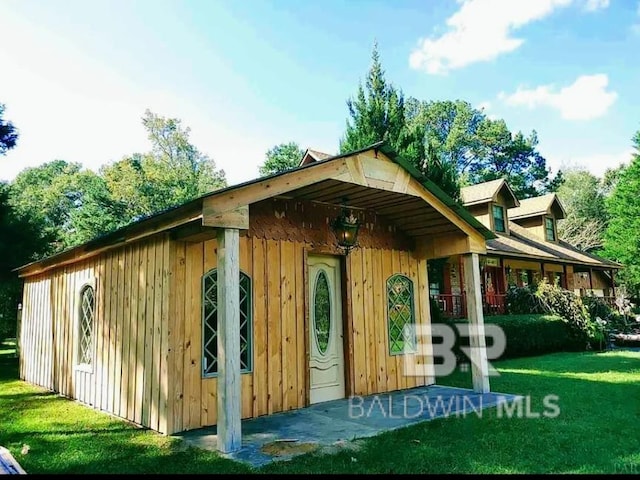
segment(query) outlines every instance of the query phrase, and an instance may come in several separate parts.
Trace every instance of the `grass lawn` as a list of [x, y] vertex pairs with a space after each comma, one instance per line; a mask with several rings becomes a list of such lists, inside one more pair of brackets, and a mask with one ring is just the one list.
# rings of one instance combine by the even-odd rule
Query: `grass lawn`
[[[448, 418], [409, 427], [365, 441], [359, 451], [345, 451], [329, 456], [310, 454], [264, 467], [260, 472], [279, 473], [314, 473], [337, 472], [362, 473], [538, 473], [640, 473], [640, 352], [616, 352], [602, 353], [565, 353], [498, 362], [501, 377], [492, 379], [492, 391], [530, 395], [530, 413], [545, 412], [543, 400], [546, 395], [558, 395], [559, 415], [555, 418], [499, 418], [496, 410], [485, 411], [481, 419], [472, 413], [465, 418]], [[15, 359], [8, 360], [0, 347], [0, 445], [7, 446], [28, 473], [174, 473], [252, 472], [249, 467], [218, 457], [216, 453], [183, 448], [180, 441], [143, 430], [18, 380]], [[468, 387], [468, 375], [456, 374], [442, 383]], [[25, 443], [31, 450], [25, 456], [20, 453]]]

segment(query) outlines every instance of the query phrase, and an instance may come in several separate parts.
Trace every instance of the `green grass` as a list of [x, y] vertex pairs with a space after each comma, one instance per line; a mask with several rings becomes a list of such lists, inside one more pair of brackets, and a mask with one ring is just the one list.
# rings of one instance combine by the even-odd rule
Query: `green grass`
[[[559, 416], [555, 418], [499, 418], [495, 409], [485, 411], [480, 419], [474, 413], [466, 417], [442, 419], [387, 433], [365, 441], [359, 451], [342, 451], [331, 456], [308, 454], [286, 462], [272, 464], [258, 471], [273, 473], [512, 473], [639, 473], [640, 466], [640, 353], [618, 351], [602, 353], [562, 353], [504, 361], [497, 364], [502, 375], [492, 380], [492, 390], [531, 396], [531, 412], [544, 412], [543, 397], [552, 394], [558, 396]], [[91, 473], [252, 472], [249, 467], [218, 457], [215, 453], [181, 448], [179, 441], [143, 430], [17, 380], [15, 362], [9, 365], [0, 358], [0, 443], [9, 448], [28, 473]], [[456, 373], [441, 383], [468, 387], [469, 374]], [[20, 455], [24, 443], [32, 448], [27, 455]]]

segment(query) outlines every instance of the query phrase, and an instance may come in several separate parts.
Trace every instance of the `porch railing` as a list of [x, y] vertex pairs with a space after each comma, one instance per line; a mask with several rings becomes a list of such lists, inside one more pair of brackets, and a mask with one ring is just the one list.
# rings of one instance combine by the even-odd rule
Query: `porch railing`
[[[445, 316], [451, 318], [465, 318], [467, 314], [466, 309], [466, 297], [464, 293], [462, 294], [436, 294], [431, 296], [436, 302]], [[506, 294], [485, 294], [482, 296], [483, 304], [483, 311], [485, 315], [497, 315], [505, 313], [506, 299]]]

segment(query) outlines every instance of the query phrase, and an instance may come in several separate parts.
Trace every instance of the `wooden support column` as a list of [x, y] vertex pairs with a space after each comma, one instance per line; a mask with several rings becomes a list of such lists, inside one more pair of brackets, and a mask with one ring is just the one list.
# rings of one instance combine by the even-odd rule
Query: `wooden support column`
[[223, 228], [218, 230], [217, 241], [217, 308], [218, 336], [217, 423], [217, 441], [218, 449], [225, 454], [241, 449], [241, 378], [240, 355], [240, 319], [239, 286], [240, 273], [239, 268], [239, 230], [235, 228]]
[[464, 255], [463, 259], [464, 281], [466, 288], [467, 317], [470, 323], [469, 330], [472, 370], [473, 388], [475, 392], [482, 393], [486, 393], [490, 391], [486, 345], [480, 281], [480, 273], [479, 256], [475, 253]]

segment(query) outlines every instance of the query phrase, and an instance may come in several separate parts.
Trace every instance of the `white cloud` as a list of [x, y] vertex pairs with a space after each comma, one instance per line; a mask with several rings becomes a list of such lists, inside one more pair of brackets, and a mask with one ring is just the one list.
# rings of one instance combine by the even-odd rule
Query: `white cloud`
[[473, 63], [491, 60], [502, 54], [512, 52], [521, 46], [525, 40], [512, 36], [516, 30], [534, 21], [539, 20], [553, 13], [556, 9], [568, 6], [573, 0], [463, 0], [461, 8], [446, 20], [449, 31], [438, 37], [422, 38], [410, 56], [409, 61], [411, 68], [425, 71], [431, 74], [443, 74], [453, 69], [460, 68]]
[[541, 106], [546, 106], [558, 110], [563, 118], [567, 120], [590, 120], [604, 115], [617, 99], [618, 95], [615, 91], [607, 90], [609, 80], [607, 74], [581, 75], [570, 85], [557, 90], [553, 85], [545, 85], [530, 89], [519, 87], [512, 95], [501, 92], [497, 97], [507, 105], [512, 106], [525, 106], [531, 109]]
[[584, 8], [586, 11], [593, 12], [599, 10], [608, 8], [610, 4], [610, 0], [587, 0], [585, 5]]

